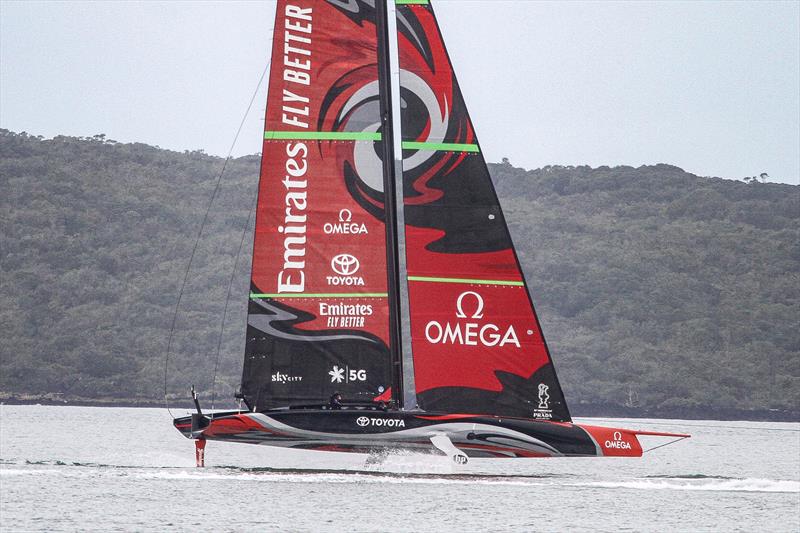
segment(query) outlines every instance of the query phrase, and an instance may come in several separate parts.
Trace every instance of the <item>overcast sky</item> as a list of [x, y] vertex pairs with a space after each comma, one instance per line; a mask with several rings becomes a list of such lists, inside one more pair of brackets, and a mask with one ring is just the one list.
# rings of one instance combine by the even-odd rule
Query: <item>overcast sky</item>
[[[800, 176], [800, 2], [670, 2], [602, 3], [477, 0], [433, 0], [480, 142], [490, 162], [507, 156], [514, 165], [532, 169], [550, 164], [629, 165], [672, 163], [696, 174], [738, 179], [766, 171], [773, 180], [797, 184]], [[268, 57], [275, 2], [23, 2], [0, 0], [0, 127], [47, 136], [105, 134], [119, 141], [137, 141], [177, 150], [198, 149], [225, 156]], [[265, 90], [263, 86], [233, 155], [260, 152]]]

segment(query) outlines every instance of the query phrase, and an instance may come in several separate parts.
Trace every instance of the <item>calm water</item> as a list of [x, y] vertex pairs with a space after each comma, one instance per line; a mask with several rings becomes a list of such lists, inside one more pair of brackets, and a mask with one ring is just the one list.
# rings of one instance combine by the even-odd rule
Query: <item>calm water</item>
[[739, 422], [592, 419], [593, 423], [655, 430], [691, 432], [694, 438], [647, 454], [641, 459], [546, 459], [472, 460], [467, 467], [458, 467], [442, 456], [394, 454], [379, 466], [368, 466], [364, 455], [290, 451], [257, 446], [208, 442], [206, 469], [193, 468], [193, 444], [173, 429], [166, 410], [142, 409], [30, 406], [0, 406], [0, 529], [4, 531], [322, 531], [621, 531], [800, 531], [800, 424]]

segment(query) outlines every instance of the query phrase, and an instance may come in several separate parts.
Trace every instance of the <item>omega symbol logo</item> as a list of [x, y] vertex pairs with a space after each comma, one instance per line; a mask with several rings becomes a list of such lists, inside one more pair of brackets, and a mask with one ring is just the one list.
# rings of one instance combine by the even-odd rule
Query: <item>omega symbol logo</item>
[[369, 418], [365, 416], [361, 416], [357, 418], [356, 422], [359, 426], [364, 427], [368, 425], [369, 423]]
[[479, 319], [483, 317], [483, 312], [484, 302], [482, 297], [477, 292], [468, 291], [461, 294], [458, 298], [456, 304], [457, 308], [457, 312], [456, 316], [459, 318], [467, 318], [467, 314], [465, 314], [463, 306], [464, 299], [469, 295], [473, 296], [477, 302], [475, 311], [471, 316], [471, 318]]
[[343, 276], [346, 276], [354, 274], [359, 270], [360, 265], [357, 258], [349, 254], [341, 254], [334, 256], [331, 262], [331, 267], [334, 272]]
[[339, 211], [339, 222], [350, 222], [352, 218], [352, 212], [348, 209], [343, 209]]
[[631, 444], [623, 439], [622, 433], [619, 431], [615, 431], [613, 434], [613, 440], [605, 440], [605, 447], [608, 448], [620, 450], [632, 450]]

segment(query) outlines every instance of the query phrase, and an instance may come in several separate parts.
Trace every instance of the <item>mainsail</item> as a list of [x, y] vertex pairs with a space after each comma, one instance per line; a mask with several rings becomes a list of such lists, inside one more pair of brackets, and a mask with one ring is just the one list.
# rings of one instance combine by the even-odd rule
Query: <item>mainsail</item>
[[438, 26], [429, 1], [397, 1], [397, 19], [399, 55], [405, 232], [412, 348], [418, 405], [426, 411], [486, 414], [567, 421], [570, 417], [504, 218]]
[[384, 177], [376, 10], [367, 2], [322, 2], [306, 0], [278, 0], [277, 5], [255, 233], [242, 396], [253, 410], [326, 401], [335, 390], [349, 401], [389, 400], [392, 396], [393, 368], [387, 264], [387, 231], [384, 204]]

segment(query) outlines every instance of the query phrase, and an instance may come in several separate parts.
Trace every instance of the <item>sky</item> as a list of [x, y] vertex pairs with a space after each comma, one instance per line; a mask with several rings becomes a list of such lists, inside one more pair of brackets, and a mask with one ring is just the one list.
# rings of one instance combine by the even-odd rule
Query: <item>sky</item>
[[[551, 2], [484, 0], [433, 0], [437, 15], [486, 160], [497, 163], [505, 156], [516, 166], [532, 169], [548, 165], [633, 165], [669, 163], [699, 175], [738, 179], [767, 172], [771, 181], [800, 184], [800, 2]], [[57, 135], [89, 136], [102, 133], [120, 142], [142, 142], [180, 151], [200, 149], [225, 157], [268, 60], [274, 15], [274, 1], [220, 2], [53, 2], [0, 0], [0, 127], [50, 137]], [[266, 88], [262, 85], [232, 154], [238, 155], [260, 152]]]

